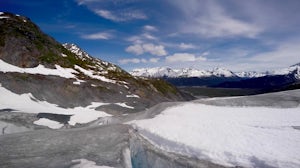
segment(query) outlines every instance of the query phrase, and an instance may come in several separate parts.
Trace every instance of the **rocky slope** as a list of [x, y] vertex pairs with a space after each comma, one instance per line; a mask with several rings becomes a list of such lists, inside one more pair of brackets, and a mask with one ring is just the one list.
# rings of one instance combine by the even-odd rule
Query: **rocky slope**
[[29, 18], [5, 12], [0, 12], [0, 82], [3, 87], [17, 94], [31, 93], [36, 100], [48, 102], [66, 108], [71, 108], [79, 106], [89, 106], [92, 102], [115, 103], [122, 103], [124, 104], [102, 106], [100, 109], [112, 114], [121, 114], [124, 112], [136, 112], [144, 109], [163, 101], [178, 101], [190, 98], [179, 92], [176, 88], [162, 80], [156, 79], [145, 79], [134, 77], [117, 66], [93, 57], [89, 55], [77, 46], [73, 44], [66, 44], [62, 45], [49, 36], [42, 32]]

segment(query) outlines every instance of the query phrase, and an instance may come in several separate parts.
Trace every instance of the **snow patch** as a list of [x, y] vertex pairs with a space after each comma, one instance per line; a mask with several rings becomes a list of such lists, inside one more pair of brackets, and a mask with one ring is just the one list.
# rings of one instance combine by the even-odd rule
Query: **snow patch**
[[0, 19], [7, 19], [11, 17], [5, 16], [0, 16]]
[[106, 105], [107, 103], [96, 102], [92, 102], [92, 104], [86, 107], [82, 107], [68, 108], [67, 109], [59, 107], [55, 104], [52, 104], [45, 101], [33, 101], [34, 97], [31, 93], [23, 94], [19, 95], [12, 92], [4, 88], [3, 88], [0, 83], [0, 109], [2, 109], [9, 108], [17, 110], [13, 112], [35, 113], [42, 113], [40, 112], [46, 113], [59, 114], [72, 115], [69, 122], [70, 125], [76, 125], [74, 124], [79, 123], [81, 124], [90, 122], [97, 119], [101, 117], [103, 117], [112, 116], [102, 111], [98, 111], [94, 109], [100, 106]]
[[5, 12], [0, 12], [0, 15], [3, 15], [4, 13]]
[[5, 72], [3, 73], [9, 72], [13, 72], [24, 73], [33, 74], [50, 75], [59, 76], [65, 78], [75, 78], [75, 73], [79, 73], [73, 69], [69, 68], [64, 68], [58, 65], [55, 65], [56, 69], [51, 69], [47, 68], [42, 65], [38, 65], [37, 67], [31, 68], [21, 68], [17, 66], [12, 65], [8, 63], [7, 63], [0, 59], [0, 72]]
[[62, 127], [64, 125], [60, 123], [59, 122], [44, 118], [40, 118], [40, 119], [33, 122], [33, 123], [37, 125], [46, 126], [53, 129], [58, 129]]
[[133, 94], [129, 95], [126, 95], [127, 98], [140, 98], [140, 96]]
[[259, 167], [286, 167], [295, 168], [300, 167], [300, 131], [293, 128], [293, 126], [300, 126], [300, 107], [296, 108], [285, 108], [249, 107], [222, 107], [212, 106], [194, 103], [185, 103], [178, 106], [170, 107], [154, 118], [131, 122], [138, 128], [142, 135], [161, 148], [168, 151], [180, 153], [185, 155], [196, 156], [200, 159], [211, 160], [212, 162], [226, 166]]
[[112, 168], [114, 167], [104, 166], [100, 166], [96, 165], [96, 162], [85, 159], [78, 159], [70, 161], [75, 164], [77, 164], [71, 167], [72, 168]]
[[98, 75], [94, 75], [95, 72], [91, 70], [87, 70], [77, 65], [75, 65], [74, 68], [77, 69], [83, 73], [87, 76], [91, 77], [92, 78], [100, 80], [104, 82], [113, 83], [115, 84], [116, 82], [117, 81], [113, 80], [107, 78], [103, 76]]
[[62, 58], [63, 57], [67, 57], [67, 55], [63, 53], [61, 53]]
[[77, 80], [72, 83], [75, 85], [80, 85], [80, 84], [85, 82], [87, 81], [77, 79]]
[[134, 107], [126, 105], [126, 103], [113, 103], [115, 104], [125, 108], [134, 109]]

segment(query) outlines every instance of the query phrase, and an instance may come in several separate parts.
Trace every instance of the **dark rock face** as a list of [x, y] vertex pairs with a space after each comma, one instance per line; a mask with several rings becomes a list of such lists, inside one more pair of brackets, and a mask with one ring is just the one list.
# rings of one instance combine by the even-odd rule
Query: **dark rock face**
[[49, 55], [54, 54], [59, 54], [62, 52], [62, 48], [58, 47], [59, 43], [52, 38], [43, 33], [39, 28], [26, 17], [19, 16], [9, 13], [5, 13], [2, 16], [8, 17], [8, 19], [1, 19], [0, 22], [0, 58], [6, 62], [21, 67], [34, 67], [38, 65], [38, 64], [42, 62], [42, 58], [49, 54]]

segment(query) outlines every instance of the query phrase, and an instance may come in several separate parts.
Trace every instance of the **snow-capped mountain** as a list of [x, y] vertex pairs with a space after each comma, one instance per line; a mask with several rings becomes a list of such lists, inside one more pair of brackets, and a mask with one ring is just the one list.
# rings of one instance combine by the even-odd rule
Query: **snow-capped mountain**
[[293, 65], [287, 68], [276, 70], [272, 72], [272, 75], [281, 75], [294, 74], [294, 77], [298, 79], [300, 79], [300, 63]]
[[236, 77], [237, 75], [230, 71], [226, 69], [220, 68], [215, 68], [212, 70], [200, 70], [191, 68], [173, 69], [165, 67], [159, 67], [155, 68], [147, 68], [135, 69], [130, 73], [134, 76], [153, 77], [157, 78], [164, 77], [176, 78], [181, 77], [228, 77]]
[[266, 73], [262, 73], [254, 71], [249, 71], [247, 72], [235, 72], [235, 76], [236, 75], [241, 78], [255, 78], [265, 76], [268, 74]]
[[233, 72], [229, 70], [222, 68], [215, 68], [211, 70], [202, 70], [191, 68], [173, 69], [165, 67], [148, 68], [134, 69], [134, 70], [130, 72], [133, 76], [151, 77], [158, 78], [164, 77], [173, 78], [196, 77], [200, 78], [209, 77], [221, 77], [230, 78], [234, 77], [245, 78], [256, 78], [265, 76], [269, 75], [285, 75], [296, 72], [295, 73], [295, 77], [300, 78], [300, 73], [299, 71], [300, 67], [300, 63], [294, 65], [287, 68], [279, 69], [274, 71], [266, 72], [247, 71], [241, 72]]

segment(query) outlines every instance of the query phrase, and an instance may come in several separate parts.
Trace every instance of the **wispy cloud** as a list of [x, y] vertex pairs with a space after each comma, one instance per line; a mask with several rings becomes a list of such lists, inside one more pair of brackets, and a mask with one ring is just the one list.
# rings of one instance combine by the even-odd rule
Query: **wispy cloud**
[[130, 46], [125, 49], [126, 52], [132, 53], [137, 55], [141, 55], [145, 53], [150, 53], [152, 55], [159, 56], [163, 56], [167, 55], [167, 51], [166, 51], [164, 46], [162, 45], [155, 45], [151, 43], [148, 43], [144, 44], [135, 44]]
[[114, 22], [123, 22], [135, 20], [144, 20], [148, 18], [146, 14], [144, 12], [137, 8], [133, 8], [132, 6], [135, 2], [136, 1], [124, 0], [110, 0], [106, 1], [102, 0], [77, 0], [78, 5], [83, 5], [87, 6], [90, 10], [102, 18], [110, 20]]
[[188, 62], [201, 61], [205, 61], [206, 59], [205, 57], [201, 56], [197, 56], [193, 54], [189, 53], [176, 53], [174, 54], [166, 57], [166, 61], [167, 63], [180, 62]]
[[145, 25], [144, 27], [143, 25], [143, 29], [146, 31], [158, 31], [158, 29], [154, 26], [149, 25]]
[[[249, 21], [243, 20], [238, 19], [233, 17], [220, 5], [214, 1], [203, 0], [201, 1], [190, 1], [188, 2], [179, 0], [175, 0], [170, 3], [174, 3], [181, 11], [185, 20], [181, 20], [179, 27], [182, 33], [187, 33], [198, 34], [204, 37], [212, 38], [219, 37], [233, 37], [238, 36], [243, 37], [254, 38], [263, 31], [262, 27], [256, 24]], [[199, 6], [202, 9], [198, 9]]]
[[127, 11], [112, 11], [100, 9], [98, 10], [93, 11], [100, 16], [106, 19], [116, 22], [121, 22], [133, 20], [146, 19], [147, 19], [147, 16], [143, 13], [137, 10]]
[[196, 46], [192, 44], [181, 43], [177, 46], [181, 49], [184, 50], [191, 49], [195, 49], [196, 47]]
[[98, 2], [102, 0], [77, 0], [78, 5], [82, 5], [93, 2]]
[[108, 40], [114, 37], [113, 36], [111, 33], [105, 32], [97, 32], [99, 33], [87, 34], [81, 35], [81, 38], [85, 39], [96, 40]]

